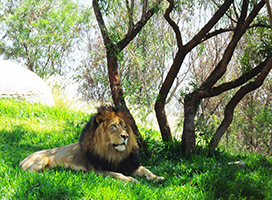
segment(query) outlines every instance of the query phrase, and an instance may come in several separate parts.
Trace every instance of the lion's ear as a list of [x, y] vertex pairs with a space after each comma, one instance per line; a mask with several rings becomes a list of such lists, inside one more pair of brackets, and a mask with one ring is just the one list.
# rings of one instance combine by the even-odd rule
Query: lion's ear
[[98, 125], [102, 123], [104, 121], [103, 118], [102, 114], [100, 113], [98, 114], [97, 115], [95, 119], [98, 124]]

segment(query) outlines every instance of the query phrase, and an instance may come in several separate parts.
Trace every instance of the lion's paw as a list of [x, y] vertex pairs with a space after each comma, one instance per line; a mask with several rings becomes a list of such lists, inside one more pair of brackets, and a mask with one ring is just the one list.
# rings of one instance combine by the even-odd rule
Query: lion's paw
[[161, 181], [166, 179], [163, 177], [158, 176], [153, 180], [156, 181]]
[[125, 181], [133, 183], [138, 183], [138, 179], [137, 181], [135, 178], [128, 176], [126, 176], [126, 180]]

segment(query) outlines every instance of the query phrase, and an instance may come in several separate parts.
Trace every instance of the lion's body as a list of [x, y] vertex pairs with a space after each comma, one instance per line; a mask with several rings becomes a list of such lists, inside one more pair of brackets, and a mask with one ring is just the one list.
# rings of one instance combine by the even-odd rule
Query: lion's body
[[37, 171], [41, 171], [46, 168], [52, 168], [58, 166], [70, 167], [76, 170], [93, 171], [99, 174], [109, 175], [124, 181], [137, 181], [133, 178], [125, 175], [131, 175], [146, 176], [147, 179], [154, 179], [159, 180], [164, 178], [162, 177], [158, 177], [144, 167], [140, 163], [137, 142], [130, 126], [131, 121], [129, 115], [119, 107], [102, 107], [98, 109], [98, 113], [90, 120], [82, 131], [79, 142], [61, 147], [39, 151], [32, 154], [23, 160], [20, 164], [23, 170]]
[[87, 163], [85, 157], [81, 152], [79, 143], [74, 143], [69, 145], [68, 145], [51, 149], [42, 150], [34, 153], [29, 156], [22, 161], [20, 165], [24, 170], [37, 171], [41, 171], [46, 168], [53, 168], [57, 166], [59, 166], [70, 167], [76, 170], [80, 170], [87, 171]]

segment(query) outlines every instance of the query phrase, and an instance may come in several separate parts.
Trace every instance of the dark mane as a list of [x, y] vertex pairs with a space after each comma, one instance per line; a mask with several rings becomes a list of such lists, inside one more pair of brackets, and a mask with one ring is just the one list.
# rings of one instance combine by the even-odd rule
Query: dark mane
[[91, 116], [90, 120], [87, 123], [83, 129], [82, 129], [79, 141], [81, 147], [82, 149], [82, 143], [86, 134], [90, 131], [95, 131], [97, 129], [98, 125], [98, 124], [95, 120], [97, 114], [93, 115], [95, 116]]
[[105, 171], [112, 171], [122, 173], [126, 175], [132, 174], [140, 165], [141, 167], [140, 161], [140, 157], [138, 151], [138, 146], [133, 147], [129, 155], [120, 162], [118, 163], [112, 163], [96, 154], [89, 148], [90, 144], [94, 137], [94, 133], [99, 126], [100, 121], [106, 120], [111, 115], [107, 114], [114, 112], [118, 116], [125, 120], [126, 124], [130, 125], [132, 120], [130, 114], [121, 106], [102, 106], [97, 109], [97, 113], [94, 114], [86, 125], [83, 129], [80, 136], [79, 142], [82, 153], [84, 153], [88, 161], [95, 169]]
[[97, 155], [90, 151], [87, 152], [86, 155], [88, 161], [95, 169], [105, 171], [112, 171], [121, 173], [125, 175], [130, 175], [137, 170], [140, 165], [141, 167], [140, 161], [140, 157], [137, 148], [134, 148], [127, 158], [126, 158], [121, 162], [117, 164], [111, 163], [106, 160], [101, 158]]

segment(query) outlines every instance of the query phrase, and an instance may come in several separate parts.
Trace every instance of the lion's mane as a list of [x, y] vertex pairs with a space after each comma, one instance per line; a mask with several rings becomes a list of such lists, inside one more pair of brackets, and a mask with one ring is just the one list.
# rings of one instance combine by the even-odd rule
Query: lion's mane
[[[123, 107], [119, 106], [115, 107], [111, 106], [103, 106], [98, 108], [97, 113], [91, 118], [82, 131], [79, 142], [81, 150], [86, 156], [89, 164], [98, 170], [107, 171], [112, 171], [119, 172], [125, 174], [131, 174], [141, 165], [139, 159], [138, 147], [135, 136], [132, 131], [131, 124], [132, 120], [130, 115]], [[125, 121], [126, 125], [126, 131], [128, 134], [128, 140], [125, 151], [117, 151], [113, 146], [110, 141], [109, 137], [105, 130], [109, 125], [109, 121], [115, 118], [120, 118]]]

